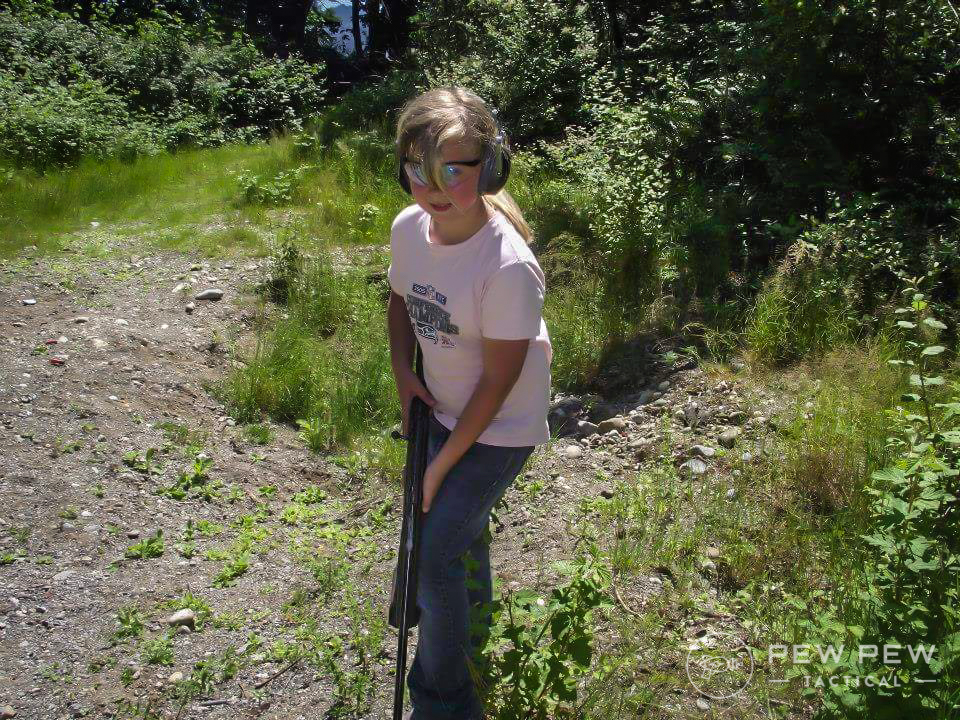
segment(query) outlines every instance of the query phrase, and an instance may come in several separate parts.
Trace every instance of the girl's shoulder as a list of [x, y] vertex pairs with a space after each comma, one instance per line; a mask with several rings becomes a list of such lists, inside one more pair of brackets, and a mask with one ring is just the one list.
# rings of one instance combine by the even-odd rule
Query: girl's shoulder
[[393, 221], [391, 227], [391, 232], [407, 229], [411, 224], [416, 222], [420, 215], [423, 211], [417, 203], [412, 203], [397, 213]]
[[502, 213], [497, 210], [497, 236], [500, 240], [496, 245], [496, 264], [500, 267], [511, 265], [518, 262], [528, 262], [539, 267], [536, 257], [532, 250], [523, 237], [509, 219]]

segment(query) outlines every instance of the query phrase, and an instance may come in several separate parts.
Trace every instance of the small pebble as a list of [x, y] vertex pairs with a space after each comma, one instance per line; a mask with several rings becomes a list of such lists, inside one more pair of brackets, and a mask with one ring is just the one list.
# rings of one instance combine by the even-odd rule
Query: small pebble
[[34, 305], [36, 304], [37, 300], [32, 298], [22, 299], [22, 304], [25, 306], [29, 306]]

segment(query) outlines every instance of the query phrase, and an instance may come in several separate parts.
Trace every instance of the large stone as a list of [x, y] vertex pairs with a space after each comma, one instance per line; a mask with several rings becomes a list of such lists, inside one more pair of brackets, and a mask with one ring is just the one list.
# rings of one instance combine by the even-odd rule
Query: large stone
[[567, 459], [576, 459], [582, 456], [584, 450], [578, 445], [570, 445], [565, 449], [564, 454]]
[[702, 460], [697, 458], [693, 458], [681, 464], [679, 468], [681, 475], [688, 477], [703, 475], [707, 469], [707, 464]]
[[582, 401], [578, 398], [572, 396], [558, 400], [552, 405], [548, 413], [548, 424], [552, 435], [562, 437], [577, 433], [577, 420], [583, 412], [584, 406]]
[[608, 403], [599, 402], [590, 407], [589, 413], [590, 421], [597, 423], [601, 423], [617, 415], [619, 411], [617, 407], [612, 404]]
[[588, 421], [578, 420], [575, 435], [581, 438], [598, 434], [598, 426]]
[[727, 421], [731, 424], [735, 425], [739, 425], [743, 423], [747, 418], [746, 413], [741, 410], [731, 410], [727, 415]]
[[612, 430], [618, 431], [627, 427], [628, 421], [622, 417], [617, 416], [601, 421], [598, 426], [598, 432], [604, 434]]
[[210, 288], [202, 291], [195, 296], [195, 300], [205, 300], [218, 301], [222, 298], [224, 294], [223, 290], [216, 288]]
[[650, 390], [643, 390], [637, 397], [635, 402], [637, 407], [644, 405], [650, 402], [655, 399], [657, 394], [656, 391]]
[[739, 428], [735, 427], [733, 428], [729, 428], [722, 433], [719, 438], [720, 444], [727, 448], [734, 448], [738, 438], [743, 431]]
[[184, 608], [176, 612], [167, 619], [167, 624], [171, 626], [186, 626], [191, 629], [195, 629], [195, 612], [189, 608]]

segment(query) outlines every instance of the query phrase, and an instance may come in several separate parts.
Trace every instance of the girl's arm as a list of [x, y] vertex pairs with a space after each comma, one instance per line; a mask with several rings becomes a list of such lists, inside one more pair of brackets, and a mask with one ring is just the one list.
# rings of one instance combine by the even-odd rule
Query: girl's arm
[[412, 365], [415, 339], [403, 298], [391, 289], [388, 305], [388, 332], [390, 345], [392, 366], [395, 378], [398, 374], [398, 369], [410, 370]]
[[519, 376], [523, 367], [530, 339], [514, 340], [503, 340], [482, 338], [483, 371], [472, 395], [448, 438], [431, 464], [440, 477], [444, 476], [456, 463], [488, 426], [500, 408]]
[[420, 381], [412, 367], [414, 349], [416, 341], [403, 298], [391, 290], [387, 313], [388, 332], [391, 352], [391, 362], [402, 410], [402, 428], [405, 435], [409, 434], [409, 416], [412, 397], [417, 395], [432, 408], [437, 402]]

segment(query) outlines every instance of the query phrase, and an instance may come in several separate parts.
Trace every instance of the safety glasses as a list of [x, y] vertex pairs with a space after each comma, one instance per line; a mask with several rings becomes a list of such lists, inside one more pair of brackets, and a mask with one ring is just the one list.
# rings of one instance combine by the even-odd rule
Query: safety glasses
[[[473, 159], [475, 160], [446, 163], [443, 166], [441, 173], [445, 187], [450, 188], [457, 186], [468, 177], [462, 166], [473, 167], [480, 164], [483, 159]], [[403, 166], [408, 178], [419, 186], [425, 187], [430, 184], [427, 179], [425, 169], [421, 163], [412, 161], [405, 157], [403, 157]]]

